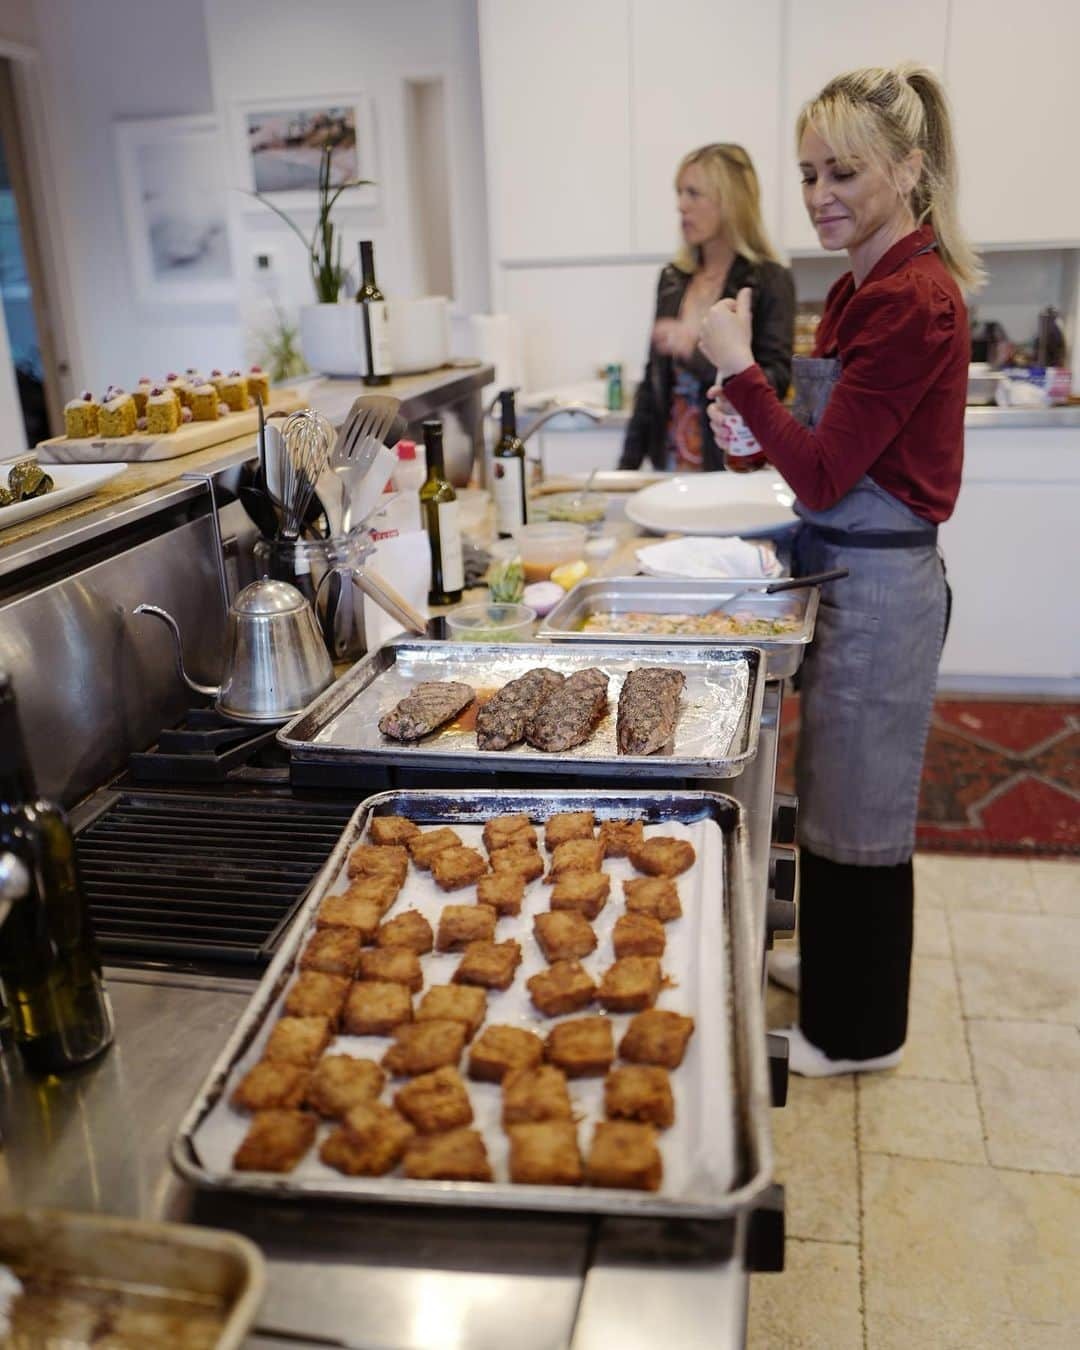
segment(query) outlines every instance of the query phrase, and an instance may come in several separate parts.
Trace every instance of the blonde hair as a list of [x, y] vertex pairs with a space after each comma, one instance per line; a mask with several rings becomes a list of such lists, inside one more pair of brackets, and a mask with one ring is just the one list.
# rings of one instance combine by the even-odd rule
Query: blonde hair
[[[778, 256], [769, 238], [762, 220], [759, 182], [750, 156], [742, 146], [734, 143], [713, 143], [689, 152], [680, 162], [675, 177], [676, 189], [683, 173], [690, 166], [697, 165], [702, 169], [710, 198], [724, 207], [726, 239], [735, 252], [752, 263], [767, 259], [778, 262]], [[693, 273], [700, 265], [700, 251], [683, 244], [673, 261], [682, 272]]]
[[889, 68], [867, 67], [834, 78], [800, 110], [796, 127], [797, 145], [810, 125], [842, 161], [872, 164], [886, 172], [900, 194], [899, 166], [914, 149], [923, 152], [920, 177], [909, 197], [916, 225], [930, 224], [934, 231], [942, 261], [963, 290], [974, 291], [986, 279], [979, 256], [960, 227], [957, 212], [958, 174], [950, 111], [942, 83], [930, 70], [910, 62]]

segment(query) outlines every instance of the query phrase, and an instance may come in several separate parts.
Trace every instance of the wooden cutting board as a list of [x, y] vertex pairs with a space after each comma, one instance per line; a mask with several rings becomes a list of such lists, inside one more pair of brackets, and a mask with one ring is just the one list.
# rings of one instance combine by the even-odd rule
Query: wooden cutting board
[[[41, 463], [108, 463], [165, 460], [182, 456], [254, 433], [258, 427], [257, 408], [232, 413], [211, 422], [192, 422], [183, 425], [171, 434], [151, 437], [141, 434], [130, 437], [78, 438], [57, 437], [38, 443], [35, 454]], [[308, 404], [295, 390], [272, 390], [266, 412], [292, 411]]]

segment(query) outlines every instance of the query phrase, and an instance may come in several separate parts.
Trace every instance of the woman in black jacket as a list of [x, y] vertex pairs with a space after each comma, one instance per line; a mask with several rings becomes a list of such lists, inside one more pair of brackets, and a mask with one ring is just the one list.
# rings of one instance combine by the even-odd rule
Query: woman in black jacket
[[673, 262], [662, 270], [657, 291], [656, 315], [644, 376], [638, 388], [619, 468], [636, 469], [647, 459], [658, 469], [688, 472], [723, 468], [723, 455], [714, 442], [707, 415], [706, 391], [715, 383], [716, 370], [697, 348], [697, 337], [706, 312], [719, 299], [736, 296], [742, 286], [752, 289], [753, 349], [755, 359], [782, 399], [790, 382], [795, 300], [790, 272], [779, 264], [761, 219], [759, 183], [751, 159], [741, 145], [711, 144], [689, 153], [680, 163], [675, 182], [684, 245]]

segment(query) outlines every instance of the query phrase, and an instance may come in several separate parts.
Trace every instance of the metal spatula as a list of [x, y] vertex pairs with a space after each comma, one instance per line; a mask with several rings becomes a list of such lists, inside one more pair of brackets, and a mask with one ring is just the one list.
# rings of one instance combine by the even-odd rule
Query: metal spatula
[[356, 399], [339, 430], [329, 459], [328, 473], [334, 475], [336, 494], [328, 485], [323, 491], [324, 500], [332, 498], [331, 534], [337, 535], [344, 532], [344, 520], [348, 510], [350, 489], [366, 475], [377, 452], [393, 422], [400, 404], [398, 400], [386, 395], [364, 395]]
[[821, 573], [791, 578], [785, 578], [762, 585], [745, 586], [733, 593], [716, 597], [726, 605], [730, 605], [734, 601], [747, 596], [766, 595], [787, 591], [814, 587], [849, 576], [849, 568], [842, 567]]

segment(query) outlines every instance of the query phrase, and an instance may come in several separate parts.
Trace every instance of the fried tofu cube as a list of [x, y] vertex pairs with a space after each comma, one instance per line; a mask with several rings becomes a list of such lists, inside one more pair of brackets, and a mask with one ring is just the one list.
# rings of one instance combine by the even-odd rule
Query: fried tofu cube
[[383, 1089], [386, 1075], [381, 1067], [372, 1060], [345, 1055], [327, 1055], [318, 1061], [307, 1088], [306, 1103], [324, 1117], [341, 1119], [350, 1108], [378, 1099]]
[[423, 914], [416, 910], [407, 910], [382, 923], [375, 934], [375, 946], [382, 948], [403, 948], [420, 955], [433, 951], [434, 935], [430, 924]]
[[372, 940], [384, 913], [385, 909], [379, 901], [355, 897], [347, 892], [328, 896], [323, 901], [316, 916], [317, 929], [345, 928], [357, 932], [364, 944]]
[[579, 1010], [592, 1002], [596, 995], [596, 986], [592, 978], [577, 960], [562, 960], [555, 962], [545, 970], [530, 977], [526, 982], [533, 1004], [543, 1015], [551, 1017]]
[[322, 1016], [283, 1017], [275, 1025], [264, 1049], [264, 1058], [308, 1067], [314, 1064], [331, 1040], [332, 1034], [329, 1020]]
[[596, 934], [583, 915], [575, 911], [552, 911], [536, 915], [533, 924], [534, 935], [546, 959], [550, 962], [584, 957], [596, 949], [597, 943]]
[[695, 863], [696, 853], [690, 841], [664, 836], [657, 836], [635, 846], [629, 851], [628, 856], [637, 870], [653, 876], [674, 877], [688, 870]]
[[560, 845], [571, 840], [592, 840], [595, 821], [594, 811], [586, 811], [555, 813], [548, 820], [545, 827], [545, 847], [552, 852]]
[[492, 870], [497, 874], [504, 873], [514, 873], [520, 875], [526, 884], [543, 875], [544, 865], [541, 855], [534, 846], [514, 844], [492, 852], [489, 859]]
[[512, 983], [516, 969], [522, 959], [521, 945], [513, 939], [498, 943], [483, 941], [471, 942], [466, 945], [462, 959], [452, 977], [452, 981], [457, 984], [473, 985], [504, 990]]
[[605, 906], [610, 889], [610, 877], [600, 872], [594, 873], [579, 871], [569, 871], [558, 876], [551, 891], [550, 906], [551, 910], [576, 910], [584, 915], [587, 919], [594, 920]]
[[422, 870], [429, 870], [434, 859], [440, 851], [452, 847], [459, 847], [463, 845], [462, 839], [454, 830], [447, 827], [440, 827], [432, 830], [424, 831], [408, 840], [407, 847], [415, 865]]
[[456, 1068], [447, 1066], [414, 1078], [394, 1094], [394, 1105], [414, 1126], [421, 1134], [432, 1134], [470, 1124], [473, 1119], [473, 1110], [465, 1085]]
[[669, 1069], [677, 1068], [682, 1062], [688, 1041], [694, 1029], [694, 1019], [668, 1010], [649, 1009], [633, 1017], [619, 1045], [620, 1057], [631, 1062], [659, 1065]]
[[565, 1074], [554, 1065], [539, 1065], [534, 1068], [510, 1069], [502, 1079], [502, 1122], [505, 1128], [525, 1121], [572, 1120], [572, 1109]]
[[623, 888], [627, 910], [633, 913], [646, 914], [663, 922], [681, 917], [682, 911], [677, 889], [673, 881], [665, 877], [650, 877], [624, 881]]
[[399, 884], [403, 883], [408, 870], [408, 853], [403, 846], [394, 845], [358, 844], [350, 853], [347, 864], [347, 873], [350, 879], [366, 876], [390, 875], [396, 878]]
[[413, 992], [419, 992], [424, 982], [419, 959], [415, 952], [402, 948], [376, 948], [361, 953], [357, 976], [359, 980], [382, 981], [404, 985]]
[[579, 872], [596, 873], [600, 872], [603, 859], [603, 848], [599, 841], [590, 837], [586, 839], [573, 839], [557, 845], [553, 851], [549, 871], [545, 881], [549, 885], [554, 884], [555, 879], [564, 873]]
[[347, 1112], [343, 1126], [329, 1135], [320, 1148], [320, 1157], [323, 1162], [349, 1175], [383, 1175], [397, 1165], [415, 1134], [413, 1127], [395, 1110], [378, 1101], [354, 1106]]
[[497, 914], [515, 916], [520, 913], [525, 887], [525, 878], [521, 873], [513, 871], [501, 871], [486, 874], [479, 878], [477, 885], [477, 901], [494, 909]]
[[613, 1069], [605, 1079], [604, 1090], [605, 1112], [609, 1118], [622, 1118], [653, 1125], [661, 1129], [671, 1127], [675, 1118], [674, 1104], [668, 1072], [662, 1066], [626, 1065]]
[[351, 977], [357, 968], [364, 939], [358, 930], [347, 928], [326, 928], [316, 932], [307, 944], [298, 962], [301, 969]]
[[485, 1028], [471, 1047], [468, 1064], [468, 1076], [474, 1080], [501, 1082], [507, 1073], [515, 1069], [535, 1067], [541, 1063], [543, 1056], [543, 1043], [537, 1035], [523, 1028], [505, 1025], [494, 1025]]
[[373, 844], [382, 846], [387, 845], [404, 845], [412, 838], [420, 834], [420, 829], [411, 819], [398, 815], [372, 816], [369, 822], [369, 836]]
[[233, 1105], [241, 1109], [255, 1111], [271, 1108], [296, 1108], [302, 1105], [309, 1078], [309, 1070], [303, 1066], [281, 1061], [260, 1060], [247, 1072], [235, 1090], [231, 1098]]
[[606, 1073], [615, 1057], [615, 1051], [611, 1023], [606, 1017], [588, 1016], [558, 1024], [549, 1032], [545, 1044], [546, 1060], [562, 1069], [569, 1077], [591, 1076]]
[[599, 839], [604, 849], [604, 857], [626, 857], [630, 849], [644, 842], [643, 830], [644, 826], [642, 820], [606, 820], [600, 824]]
[[448, 1019], [430, 1019], [401, 1025], [394, 1029], [394, 1043], [383, 1056], [382, 1065], [395, 1076], [406, 1077], [424, 1073], [445, 1066], [457, 1066], [466, 1042], [467, 1028], [462, 1022]]
[[607, 1010], [618, 1012], [640, 1011], [653, 1006], [660, 991], [662, 976], [659, 959], [651, 956], [628, 956], [617, 960], [603, 974], [598, 993], [599, 1001]]
[[354, 982], [349, 991], [343, 1015], [343, 1029], [350, 1035], [390, 1035], [396, 1026], [413, 1020], [411, 992], [402, 984], [386, 982]]
[[315, 1137], [317, 1121], [315, 1116], [307, 1112], [292, 1109], [275, 1108], [260, 1111], [254, 1116], [247, 1133], [233, 1158], [233, 1165], [237, 1170], [280, 1173], [291, 1172], [307, 1151]]
[[443, 952], [462, 949], [469, 943], [475, 941], [493, 941], [496, 921], [495, 911], [484, 905], [448, 905], [441, 911], [436, 938], [436, 951]]
[[576, 1125], [570, 1120], [549, 1120], [512, 1125], [507, 1131], [510, 1145], [509, 1168], [511, 1182], [526, 1184], [581, 1185], [583, 1178], [583, 1165], [578, 1145]]
[[656, 1191], [662, 1179], [662, 1161], [657, 1144], [655, 1131], [649, 1124], [607, 1121], [596, 1125], [586, 1167], [589, 1184], [596, 1186]]
[[467, 1039], [471, 1041], [486, 1016], [486, 992], [481, 988], [451, 984], [433, 986], [423, 995], [416, 1014], [417, 1021], [441, 1020], [445, 1019], [461, 1023], [465, 1026]]
[[489, 853], [512, 844], [516, 844], [536, 848], [537, 835], [526, 813], [516, 813], [493, 818], [486, 823], [483, 830], [483, 842]]
[[305, 970], [300, 972], [296, 980], [289, 990], [283, 1008], [285, 1014], [296, 1017], [325, 1016], [333, 1029], [338, 1025], [350, 982], [346, 976], [327, 974], [312, 970]]
[[379, 907], [380, 913], [384, 913], [393, 905], [402, 884], [395, 873], [386, 872], [378, 875], [362, 876], [351, 881], [345, 893], [347, 897], [357, 901], [371, 901]]
[[407, 1178], [428, 1180], [491, 1181], [493, 1176], [482, 1135], [474, 1129], [462, 1128], [439, 1134], [415, 1137], [404, 1155], [404, 1171]]
[[636, 955], [662, 956], [666, 946], [666, 934], [662, 923], [656, 918], [648, 914], [631, 912], [620, 916], [616, 921], [613, 931], [613, 947], [617, 958]]
[[449, 892], [477, 882], [487, 871], [487, 863], [482, 854], [475, 850], [464, 847], [443, 849], [434, 857], [431, 867], [432, 876], [441, 889]]

